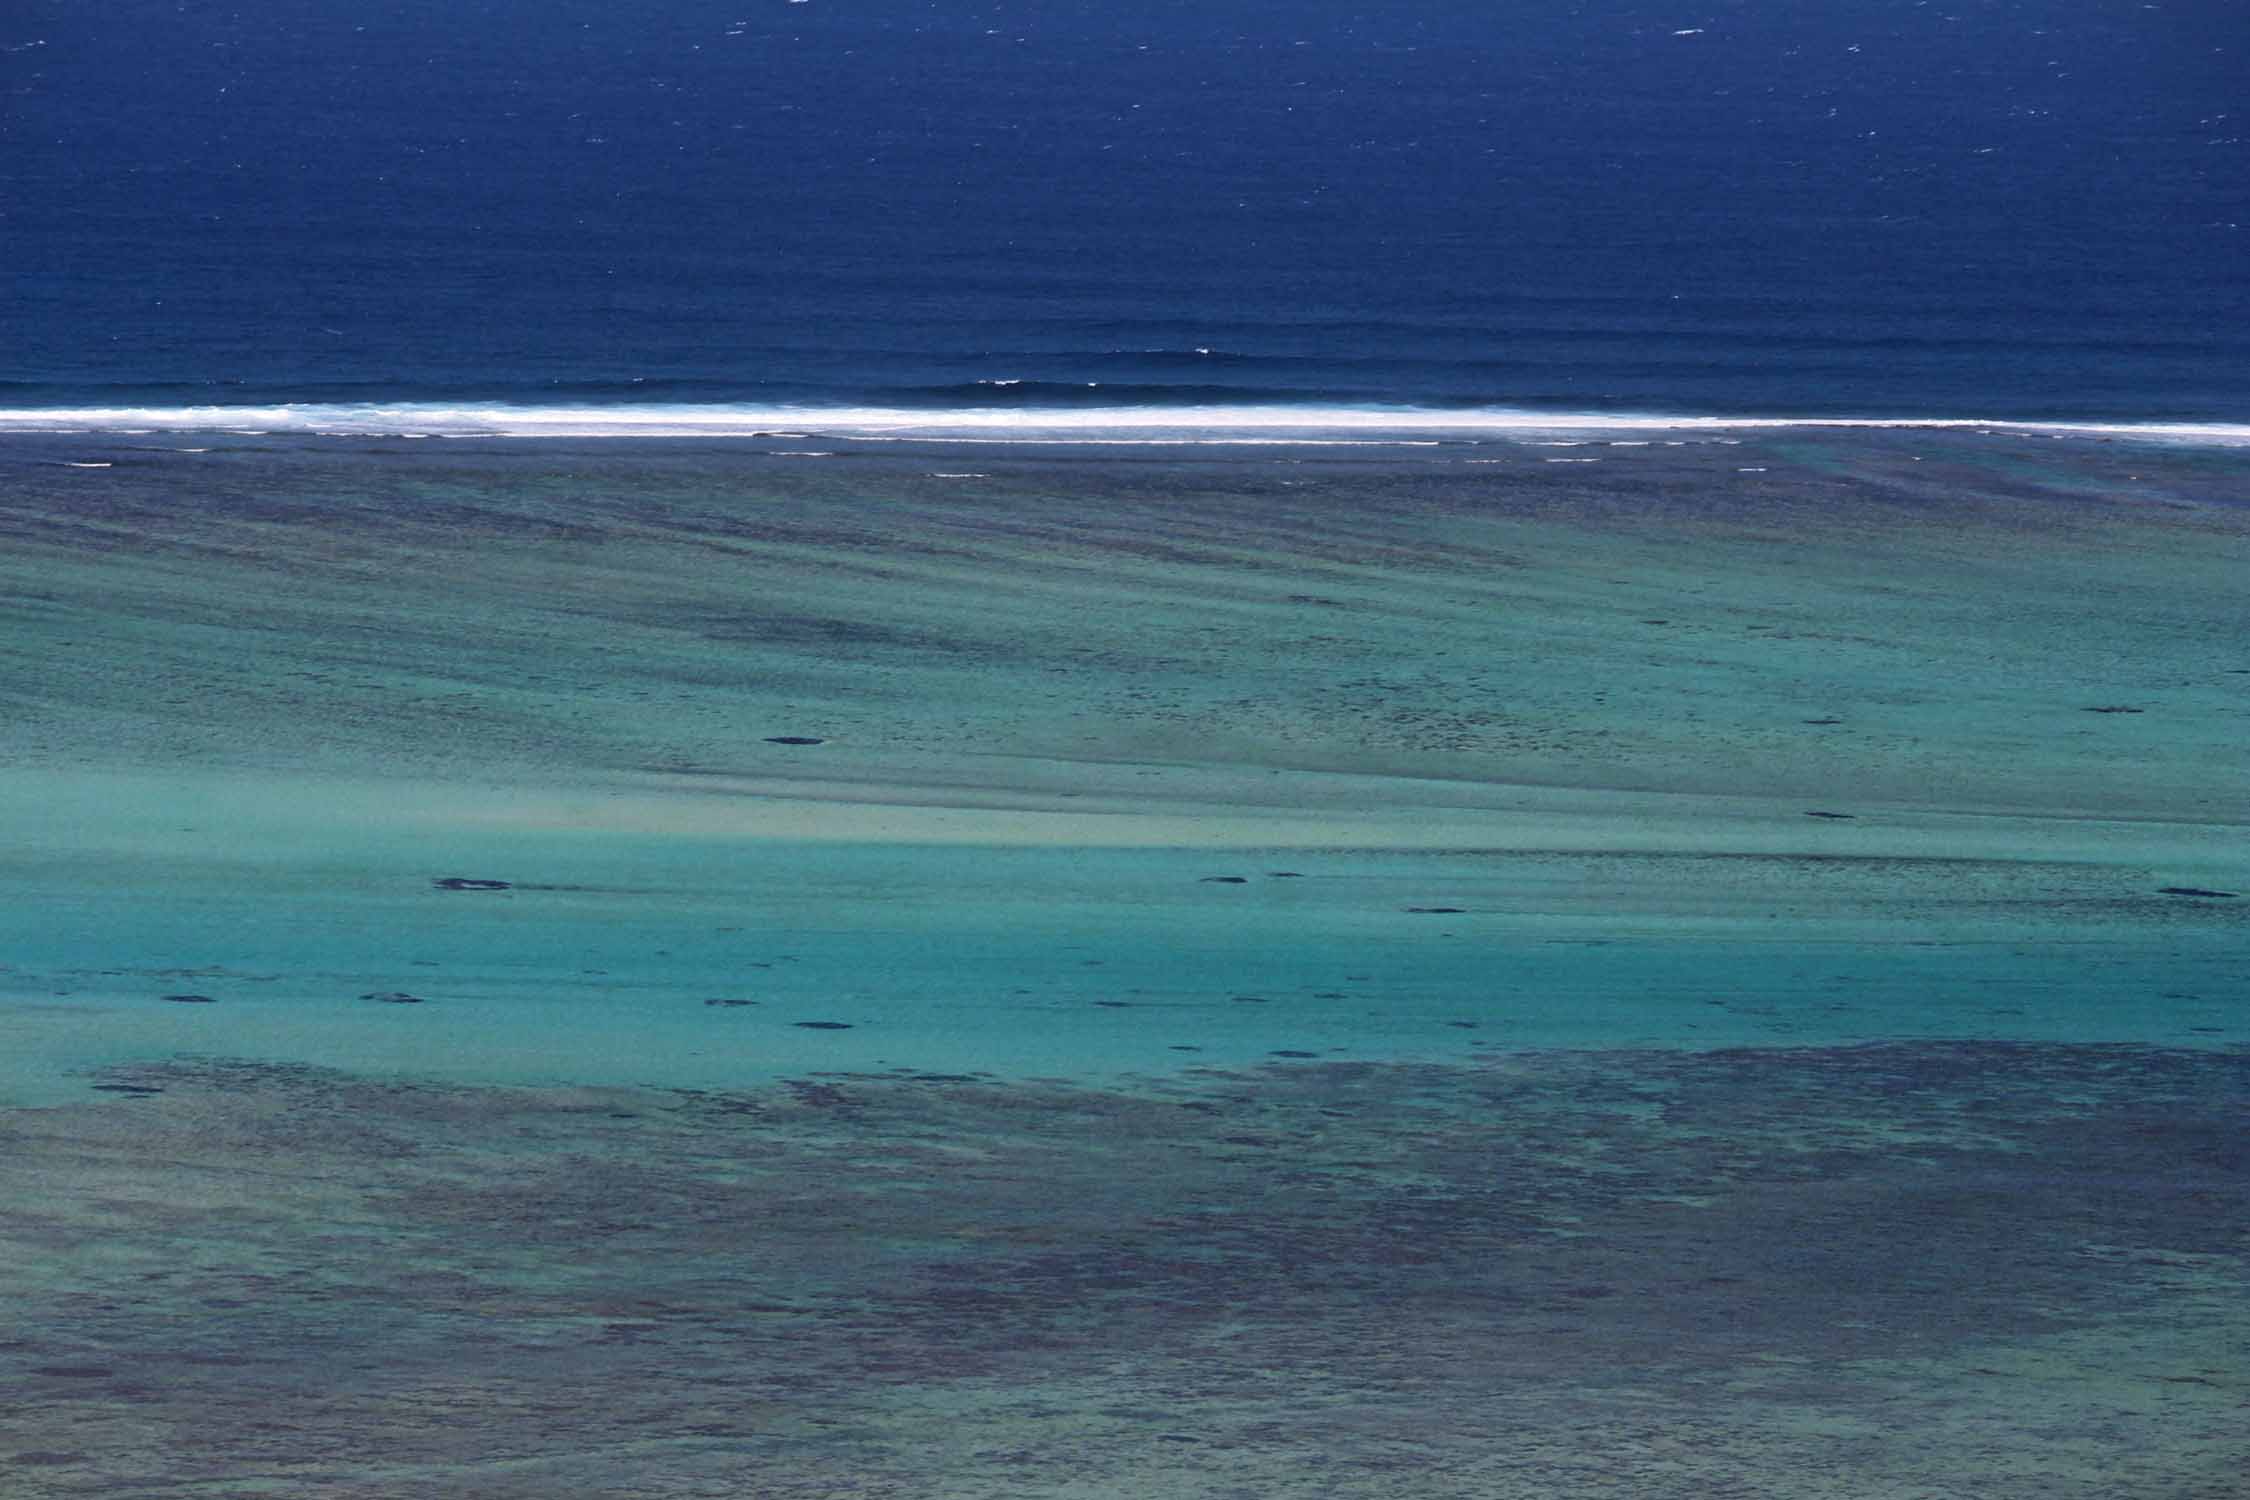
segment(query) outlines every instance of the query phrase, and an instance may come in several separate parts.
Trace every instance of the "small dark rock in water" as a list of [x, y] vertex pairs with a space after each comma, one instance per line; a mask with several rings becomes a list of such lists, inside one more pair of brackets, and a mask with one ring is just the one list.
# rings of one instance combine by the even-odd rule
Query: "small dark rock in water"
[[2140, 707], [2121, 705], [2088, 706], [2084, 711], [2102, 714], [2140, 714], [2146, 711]]
[[440, 889], [460, 891], [470, 890], [487, 891], [512, 889], [512, 883], [506, 881], [457, 877], [446, 877], [433, 880], [433, 885]]
[[1233, 1003], [1268, 1003], [1267, 997], [1250, 995], [1237, 995], [1232, 997]]
[[1247, 883], [1247, 877], [1221, 875], [1217, 876], [1202, 877], [1200, 883], [1219, 883], [1240, 884]]
[[1412, 906], [1404, 909], [1409, 913], [1428, 914], [1458, 914], [1463, 913], [1465, 909], [1446, 906]]
[[766, 742], [785, 745], [807, 746], [825, 744], [825, 739], [818, 737], [785, 735], [766, 737]]
[[857, 1108], [859, 1103], [842, 1089], [834, 1085], [807, 1080], [783, 1080], [799, 1103], [818, 1108]]
[[1281, 1049], [1271, 1051], [1268, 1055], [1282, 1058], [1305, 1059], [1316, 1058], [1319, 1054], [1314, 1052], [1298, 1050]]
[[702, 1003], [707, 1007], [716, 1007], [735, 1008], [755, 1006], [760, 1002], [754, 1000], [741, 998], [710, 998]]
[[424, 998], [407, 992], [398, 991], [372, 992], [361, 994], [359, 999], [389, 1004], [418, 1004], [425, 1003]]
[[2237, 898], [2240, 893], [2210, 889], [2190, 887], [2159, 887], [2159, 893], [2169, 895], [2193, 897], [2233, 899]]
[[166, 1002], [189, 1004], [207, 1004], [216, 1003], [214, 997], [200, 994], [169, 994], [162, 997]]
[[1173, 1044], [1167, 1049], [1179, 1052], [1198, 1052], [1202, 1050], [1199, 1046], [1181, 1044]]
[[1092, 1003], [1097, 1007], [1110, 1008], [1131, 1008], [1131, 1002], [1127, 1002], [1112, 1000], [1098, 1000]]
[[164, 1091], [160, 1088], [149, 1086], [122, 1084], [95, 1084], [90, 1086], [95, 1091], [108, 1092], [136, 1096], [158, 1094]]
[[1828, 811], [1807, 811], [1804, 815], [1809, 817], [1827, 820], [1855, 820], [1856, 815], [1846, 814]]
[[801, 1029], [836, 1030], [852, 1029], [851, 1023], [843, 1023], [831, 1021], [800, 1021], [793, 1024]]
[[1303, 878], [1301, 872], [1290, 870], [1267, 871], [1268, 878]]
[[1454, 1020], [1444, 1023], [1451, 1027], [1459, 1029], [1479, 1029], [1480, 1023], [1472, 1021]]

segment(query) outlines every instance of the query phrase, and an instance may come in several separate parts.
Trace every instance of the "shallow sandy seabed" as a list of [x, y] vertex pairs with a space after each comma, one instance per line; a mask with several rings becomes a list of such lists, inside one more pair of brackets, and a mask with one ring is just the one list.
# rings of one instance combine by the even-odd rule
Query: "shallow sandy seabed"
[[1667, 445], [1239, 455], [865, 450], [815, 462], [739, 444], [510, 444], [19, 435], [0, 447], [0, 815], [0, 1297], [0, 1494], [19, 1495], [2223, 1495], [2242, 1465], [2246, 791], [2250, 458], [2231, 450], [1933, 432], [1793, 433]]

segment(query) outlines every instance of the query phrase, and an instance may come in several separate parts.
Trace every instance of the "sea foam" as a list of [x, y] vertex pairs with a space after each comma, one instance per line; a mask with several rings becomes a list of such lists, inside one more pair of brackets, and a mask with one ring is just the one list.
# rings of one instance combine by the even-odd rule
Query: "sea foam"
[[2225, 444], [2250, 444], [2250, 424], [2214, 422], [2009, 421], [1962, 417], [1739, 416], [1329, 405], [1257, 405], [969, 408], [652, 404], [580, 405], [400, 403], [294, 403], [260, 406], [0, 408], [0, 433], [228, 432], [236, 434], [364, 437], [617, 438], [789, 438], [1051, 444], [1421, 443], [1596, 433], [1727, 433], [1792, 428], [1948, 430]]

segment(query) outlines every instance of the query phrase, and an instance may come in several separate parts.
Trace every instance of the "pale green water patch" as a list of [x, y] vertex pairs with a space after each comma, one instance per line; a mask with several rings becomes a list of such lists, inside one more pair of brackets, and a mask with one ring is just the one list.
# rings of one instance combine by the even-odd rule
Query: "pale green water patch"
[[[517, 833], [482, 840], [482, 860], [436, 864], [414, 843], [346, 865], [317, 854], [262, 863], [61, 859], [15, 877], [9, 919], [9, 1085], [18, 1103], [60, 1097], [87, 1068], [189, 1051], [475, 1081], [738, 1087], [813, 1067], [889, 1067], [1088, 1078], [1272, 1057], [1382, 1059], [1538, 1046], [1709, 1046], [1957, 1035], [2214, 1044], [2243, 1035], [2238, 926], [2216, 902], [2085, 894], [2060, 922], [2037, 899], [2016, 910], [2016, 881], [2115, 880], [2113, 873], [1999, 861], [1968, 876], [1945, 862], [1917, 888], [1915, 860], [1841, 873], [1863, 885], [1789, 915], [1760, 909], [1773, 890], [1691, 898], [1707, 862], [1598, 854], [1136, 849], [770, 843]], [[513, 881], [507, 890], [440, 889], [451, 873]], [[1621, 870], [1644, 884], [1621, 895]]]
[[[5, 641], [0, 932], [21, 1042], [11, 1098], [92, 1064], [183, 1049], [516, 1080], [763, 1077], [824, 1062], [1101, 1076], [1205, 1057], [1451, 1055], [1474, 1047], [1992, 1034], [2192, 1042], [2232, 1035], [2243, 986], [2220, 958], [2246, 922], [2250, 888], [2243, 845], [2238, 581], [2250, 559], [2231, 456], [2048, 447], [1969, 436], [1857, 434], [1611, 454], [1583, 471], [1547, 468], [1531, 450], [1364, 461], [994, 458], [993, 481], [964, 489], [907, 449], [810, 467], [709, 445], [450, 445], [381, 459], [312, 441], [33, 478], [9, 495]], [[157, 999], [210, 969], [240, 980], [207, 1008]], [[507, 881], [507, 891], [438, 890], [444, 877]]]

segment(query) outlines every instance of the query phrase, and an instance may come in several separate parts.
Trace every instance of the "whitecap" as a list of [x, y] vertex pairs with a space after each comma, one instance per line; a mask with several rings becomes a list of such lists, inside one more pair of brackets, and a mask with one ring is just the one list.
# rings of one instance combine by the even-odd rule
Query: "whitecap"
[[2250, 422], [2006, 421], [1966, 417], [1753, 417], [1650, 413], [1547, 412], [1515, 408], [1442, 409], [1367, 405], [1206, 405], [965, 408], [640, 403], [602, 406], [416, 403], [292, 403], [269, 406], [0, 408], [0, 433], [225, 432], [244, 436], [337, 434], [355, 437], [416, 435], [500, 438], [792, 438], [1054, 444], [1146, 443], [1397, 444], [1485, 439], [1567, 447], [1615, 436], [1692, 435], [1705, 442], [1740, 444], [1744, 434], [1783, 430], [1935, 431], [2240, 445], [2250, 443]]

